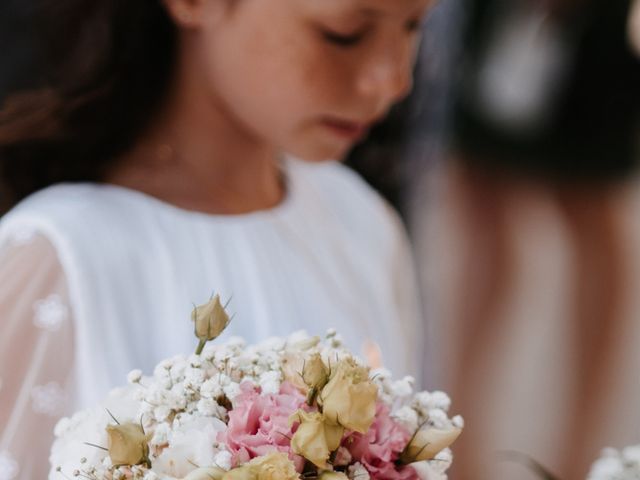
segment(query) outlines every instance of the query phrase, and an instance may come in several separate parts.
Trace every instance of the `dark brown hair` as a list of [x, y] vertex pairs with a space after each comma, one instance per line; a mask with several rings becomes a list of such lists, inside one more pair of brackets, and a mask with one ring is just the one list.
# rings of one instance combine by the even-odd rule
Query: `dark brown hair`
[[[58, 182], [101, 181], [120, 154], [129, 149], [148, 124], [166, 92], [175, 61], [176, 49], [176, 28], [159, 0], [15, 0], [22, 10], [27, 1], [30, 5], [27, 15], [29, 41], [35, 41], [35, 60], [44, 78], [42, 88], [13, 88], [0, 110], [0, 215], [29, 194]], [[347, 162], [394, 203], [399, 200], [401, 165], [398, 159], [408, 117], [405, 104], [375, 129], [367, 140], [352, 151]], [[34, 84], [30, 77], [25, 85]]]
[[8, 96], [0, 113], [0, 213], [6, 210], [28, 194], [52, 184], [65, 181], [99, 181], [118, 156], [130, 147], [136, 138], [149, 123], [167, 89], [175, 59], [176, 45], [176, 30], [159, 0], [31, 0], [33, 5], [28, 18], [38, 26], [37, 57], [42, 66], [44, 80], [41, 88], [22, 91], [18, 89]]

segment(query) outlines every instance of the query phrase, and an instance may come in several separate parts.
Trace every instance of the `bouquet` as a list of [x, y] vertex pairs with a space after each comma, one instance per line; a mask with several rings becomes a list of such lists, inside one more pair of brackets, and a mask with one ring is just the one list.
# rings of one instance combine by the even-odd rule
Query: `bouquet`
[[209, 303], [195, 308], [192, 315], [199, 343], [195, 354], [175, 357], [162, 361], [148, 378], [136, 369], [128, 374], [128, 386], [113, 390], [103, 404], [61, 420], [55, 428], [56, 439], [52, 448], [50, 480], [78, 478], [93, 480], [347, 480], [385, 480], [444, 479], [453, 457], [449, 447], [461, 432], [464, 423], [460, 417], [448, 418], [449, 398], [442, 392], [414, 392], [411, 376], [395, 381], [387, 370], [371, 370], [345, 348], [337, 332], [329, 331], [323, 339], [298, 332], [286, 338], [271, 338], [257, 345], [246, 345], [242, 339], [234, 338], [223, 344], [210, 344], [230, 322], [229, 317], [217, 295]]
[[587, 478], [589, 480], [640, 480], [640, 445], [627, 447], [620, 451], [609, 448], [604, 450], [601, 457], [593, 464]]

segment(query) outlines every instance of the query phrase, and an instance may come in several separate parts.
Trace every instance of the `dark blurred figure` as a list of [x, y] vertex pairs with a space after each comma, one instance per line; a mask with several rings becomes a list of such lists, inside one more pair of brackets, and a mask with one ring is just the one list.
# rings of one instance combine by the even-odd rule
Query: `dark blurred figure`
[[[631, 0], [465, 0], [467, 17], [455, 99], [452, 147], [451, 203], [458, 214], [458, 232], [465, 240], [447, 247], [459, 249], [461, 277], [455, 289], [452, 323], [441, 327], [452, 330], [451, 348], [442, 357], [450, 366], [456, 410], [464, 413], [468, 426], [458, 448], [457, 479], [481, 479], [526, 478], [521, 471], [492, 470], [495, 448], [523, 450], [550, 466], [563, 480], [584, 479], [588, 465], [602, 446], [638, 442], [640, 416], [637, 408], [625, 410], [639, 393], [636, 364], [620, 365], [622, 346], [633, 328], [623, 314], [628, 259], [625, 255], [624, 229], [619, 208], [624, 185], [634, 172], [639, 158], [640, 64], [627, 31]], [[524, 214], [558, 219], [553, 227], [567, 242], [570, 259], [556, 258], [533, 239], [537, 233], [520, 227], [537, 219]], [[545, 291], [557, 296], [559, 314], [551, 314], [541, 300]], [[632, 385], [632, 396], [611, 400], [622, 392], [618, 385]], [[543, 207], [526, 210], [527, 199], [535, 198]], [[529, 306], [521, 316], [516, 313], [518, 302]], [[517, 243], [529, 245], [527, 252], [518, 251]], [[566, 262], [567, 271], [553, 269]], [[524, 276], [534, 280], [523, 288]]]
[[2, 103], [8, 92], [14, 90], [18, 85], [24, 88], [37, 87], [41, 82], [39, 75], [38, 63], [35, 45], [38, 37], [33, 21], [29, 21], [26, 15], [31, 7], [31, 0], [3, 0], [0, 5], [0, 103]]
[[411, 100], [406, 100], [394, 108], [389, 117], [373, 129], [370, 136], [353, 150], [346, 160], [346, 164], [356, 171], [373, 187], [391, 203], [399, 212], [403, 214], [403, 193], [406, 186], [405, 171], [405, 158], [404, 147], [408, 141], [408, 130], [410, 118]]
[[453, 54], [457, 49], [459, 6], [459, 0], [440, 0], [435, 2], [422, 27], [422, 41], [418, 60], [414, 74], [414, 87], [410, 95], [402, 102], [394, 107], [393, 111], [381, 124], [377, 125], [365, 141], [354, 149], [349, 156], [346, 163], [358, 172], [397, 208], [402, 216], [408, 220], [410, 206], [416, 193], [412, 186], [418, 185], [423, 178], [430, 173], [428, 167], [437, 160], [447, 129], [447, 121], [450, 114], [450, 97]]
[[470, 0], [464, 64], [455, 117], [455, 146], [474, 168], [480, 163], [486, 172], [507, 172], [564, 184], [599, 184], [625, 178], [636, 165], [639, 102], [640, 98], [640, 65], [632, 50], [626, 26], [630, 10], [630, 0], [611, 2], [599, 0]]

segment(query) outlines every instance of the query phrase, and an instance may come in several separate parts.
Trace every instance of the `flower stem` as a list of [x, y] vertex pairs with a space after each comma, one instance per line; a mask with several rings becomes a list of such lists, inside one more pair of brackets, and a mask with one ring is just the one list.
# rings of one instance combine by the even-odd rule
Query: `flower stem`
[[204, 347], [206, 345], [207, 341], [206, 339], [204, 340], [201, 339], [199, 342], [198, 346], [195, 353], [196, 355], [200, 355], [201, 354]]
[[309, 391], [307, 397], [306, 402], [308, 406], [313, 406], [314, 403], [318, 393], [318, 389], [316, 387], [312, 387]]

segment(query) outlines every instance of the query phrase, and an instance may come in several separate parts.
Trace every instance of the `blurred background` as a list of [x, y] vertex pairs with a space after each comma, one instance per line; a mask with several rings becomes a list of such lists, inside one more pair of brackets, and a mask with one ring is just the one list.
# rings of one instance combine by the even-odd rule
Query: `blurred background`
[[452, 392], [454, 410], [464, 413], [467, 428], [455, 449], [454, 479], [539, 479], [523, 465], [522, 452], [544, 465], [560, 479], [584, 479], [590, 463], [602, 447], [636, 444], [640, 441], [640, 198], [637, 164], [640, 158], [640, 4], [627, 0], [440, 0], [428, 20], [416, 78], [416, 91], [376, 135], [354, 152], [350, 162], [397, 205], [406, 220], [414, 245], [427, 320], [430, 326], [429, 349], [434, 367], [426, 385]]
[[[640, 0], [439, 0], [427, 20], [413, 93], [346, 161], [400, 210], [412, 238], [429, 332], [424, 348], [430, 354], [426, 387], [451, 392], [454, 412], [465, 415], [466, 431], [457, 445], [453, 479], [535, 479], [517, 452], [529, 455], [564, 480], [582, 479], [602, 447], [640, 443], [640, 180], [636, 166], [640, 160]], [[0, 13], [0, 101], [12, 90], [39, 84], [37, 34], [26, 20], [28, 1], [1, 0]]]

